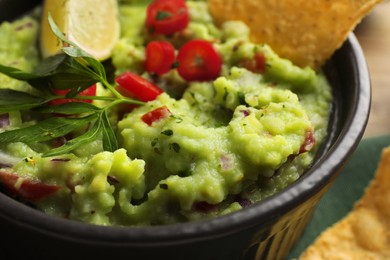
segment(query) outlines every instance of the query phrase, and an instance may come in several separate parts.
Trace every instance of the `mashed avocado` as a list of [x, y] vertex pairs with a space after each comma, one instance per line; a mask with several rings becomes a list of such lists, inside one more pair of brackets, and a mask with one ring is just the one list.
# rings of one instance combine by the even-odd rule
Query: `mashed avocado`
[[[332, 97], [330, 87], [324, 75], [309, 68], [301, 68], [278, 56], [269, 46], [252, 43], [249, 39], [249, 28], [240, 21], [227, 22], [220, 28], [214, 26], [205, 1], [187, 1], [190, 13], [190, 23], [182, 33], [164, 38], [177, 47], [191, 39], [204, 39], [211, 42], [223, 61], [222, 72], [215, 80], [199, 82], [187, 82], [180, 77], [175, 69], [157, 78], [144, 71], [145, 44], [152, 39], [143, 29], [147, 2], [139, 1], [121, 1], [120, 5], [121, 37], [112, 53], [110, 61], [116, 76], [125, 71], [137, 72], [143, 77], [156, 83], [165, 91], [156, 98], [121, 115], [116, 108], [110, 111], [109, 120], [116, 125], [114, 129], [119, 141], [119, 149], [113, 152], [103, 151], [101, 138], [97, 138], [68, 153], [52, 157], [45, 157], [41, 154], [55, 146], [54, 141], [38, 143], [21, 142], [13, 143], [0, 143], [1, 155], [8, 160], [0, 163], [1, 172], [9, 172], [60, 188], [49, 196], [29, 202], [39, 209], [49, 214], [101, 225], [158, 225], [189, 221], [221, 215], [239, 210], [276, 193], [297, 180], [311, 164], [315, 155], [326, 136]], [[31, 16], [11, 23], [3, 23], [0, 28], [0, 65], [16, 64], [26, 70], [32, 70], [40, 60], [35, 47], [38, 24]], [[1, 132], [36, 123], [33, 112], [9, 112], [9, 124], [2, 126]], [[25, 83], [0, 75], [0, 87], [28, 91], [34, 91]], [[157, 109], [164, 109], [165, 115], [149, 125], [141, 117]], [[264, 70], [256, 71], [247, 65], [261, 52], [266, 62]], [[98, 83], [98, 92], [104, 95], [107, 91]]]

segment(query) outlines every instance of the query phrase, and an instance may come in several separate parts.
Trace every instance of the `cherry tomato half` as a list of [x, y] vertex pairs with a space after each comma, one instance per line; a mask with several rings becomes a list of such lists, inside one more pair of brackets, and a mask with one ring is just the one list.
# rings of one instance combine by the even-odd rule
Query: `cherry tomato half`
[[149, 4], [147, 9], [146, 26], [149, 32], [155, 34], [161, 34], [170, 35], [182, 30], [188, 26], [189, 20], [189, 16], [188, 9], [184, 0], [155, 0], [150, 4]]
[[[85, 99], [67, 98], [63, 99], [56, 99], [49, 102], [50, 105], [60, 105], [65, 103], [74, 102], [82, 102], [91, 103], [92, 101], [93, 100]], [[95, 84], [90, 87], [80, 92], [78, 95], [83, 96], [95, 96], [96, 94], [96, 84]], [[71, 90], [67, 89], [63, 90], [53, 89], [53, 92], [58, 95], [65, 95]]]
[[125, 72], [117, 77], [116, 82], [120, 85], [116, 88], [121, 94], [127, 97], [134, 98], [145, 102], [153, 100], [164, 91], [146, 79], [134, 73], [130, 72]]
[[180, 48], [178, 53], [177, 60], [179, 64], [177, 69], [180, 76], [188, 81], [205, 81], [212, 80], [219, 76], [222, 66], [222, 61], [219, 55], [211, 43], [205, 40], [198, 39], [192, 40], [186, 43]]
[[146, 46], [145, 53], [146, 53], [145, 70], [150, 73], [155, 73], [159, 75], [162, 75], [168, 72], [172, 67], [175, 61], [175, 50], [172, 44], [166, 41], [152, 41]]

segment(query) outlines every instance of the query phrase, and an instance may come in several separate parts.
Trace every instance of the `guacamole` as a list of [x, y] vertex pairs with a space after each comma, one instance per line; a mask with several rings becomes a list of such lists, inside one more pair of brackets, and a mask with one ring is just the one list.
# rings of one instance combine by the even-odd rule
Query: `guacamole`
[[[99, 225], [162, 225], [197, 220], [227, 214], [249, 206], [280, 191], [297, 180], [310, 166], [317, 151], [326, 137], [332, 98], [331, 88], [322, 72], [296, 66], [289, 61], [280, 57], [266, 44], [255, 44], [250, 41], [248, 27], [240, 21], [228, 21], [219, 28], [214, 25], [205, 1], [186, 1], [190, 19], [188, 25], [177, 33], [156, 36], [149, 30], [145, 30], [146, 9], [149, 1], [120, 1], [121, 36], [112, 52], [110, 59], [103, 62], [107, 71], [111, 71], [113, 78], [130, 71], [155, 84], [164, 91], [155, 98], [140, 105], [126, 107], [122, 105], [108, 109], [107, 120], [111, 124], [118, 141], [118, 148], [111, 152], [106, 149], [100, 132], [70, 151], [56, 156], [44, 156], [45, 152], [75, 139], [82, 133], [94, 131], [93, 127], [77, 129], [66, 135], [40, 142], [0, 142], [0, 180], [4, 192], [48, 214]], [[163, 75], [147, 72], [144, 67], [146, 45], [153, 40], [169, 41], [177, 49], [193, 39], [201, 39], [211, 43], [222, 63], [218, 76], [210, 80], [185, 80], [174, 66]], [[35, 14], [10, 23], [5, 21], [0, 28], [0, 64], [31, 71], [42, 61], [36, 46], [40, 26]], [[42, 117], [36, 110], [20, 110], [1, 114], [0, 135], [9, 131], [37, 124]], [[28, 83], [0, 74], [0, 87], [40, 95]], [[36, 197], [16, 192], [28, 187], [50, 191], [50, 195]], [[103, 84], [97, 83], [97, 94], [111, 96]], [[94, 99], [93, 104], [99, 106], [108, 102]], [[17, 176], [18, 180], [9, 185], [10, 176]], [[257, 67], [262, 60], [265, 67]], [[53, 112], [52, 117], [62, 117]]]

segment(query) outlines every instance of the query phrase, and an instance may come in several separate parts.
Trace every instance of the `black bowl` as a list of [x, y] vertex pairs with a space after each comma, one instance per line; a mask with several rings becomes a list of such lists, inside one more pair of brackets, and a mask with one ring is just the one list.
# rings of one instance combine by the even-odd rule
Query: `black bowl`
[[[347, 40], [325, 66], [325, 72], [333, 88], [334, 102], [331, 120], [329, 126], [329, 136], [316, 159], [315, 163], [298, 181], [279, 193], [240, 211], [222, 217], [190, 223], [151, 227], [109, 227], [86, 224], [50, 216], [20, 203], [0, 192], [0, 223], [1, 236], [0, 259], [9, 259], [32, 256], [47, 259], [73, 259], [109, 257], [113, 259], [120, 257], [132, 259], [283, 259], [302, 233], [320, 199], [332, 184], [362, 138], [367, 122], [370, 109], [371, 93], [369, 74], [362, 51], [354, 35], [350, 34]], [[25, 5], [24, 1], [0, 0], [0, 21], [15, 18], [40, 1], [32, 1]], [[22, 9], [20, 3], [24, 4]]]

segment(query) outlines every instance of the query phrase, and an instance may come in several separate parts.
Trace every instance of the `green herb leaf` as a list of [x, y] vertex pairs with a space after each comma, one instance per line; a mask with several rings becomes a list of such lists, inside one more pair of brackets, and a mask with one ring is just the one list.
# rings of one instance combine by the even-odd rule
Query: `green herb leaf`
[[48, 21], [52, 31], [59, 39], [68, 44], [74, 47], [76, 47], [75, 49], [67, 47], [61, 49], [65, 50], [68, 55], [74, 57], [87, 57], [87, 56], [91, 57], [92, 56], [83, 50], [77, 47], [78, 46], [67, 38], [65, 36], [58, 27], [54, 21], [50, 13], [48, 15]]
[[51, 150], [42, 154], [43, 157], [55, 156], [60, 155], [67, 153], [68, 153], [81, 146], [94, 141], [97, 139], [101, 130], [101, 123], [98, 119], [98, 121], [96, 121], [91, 129], [87, 131], [83, 134], [69, 141], [68, 141], [63, 145], [57, 148]]
[[98, 61], [93, 58], [89, 57], [84, 57], [84, 58], [93, 69], [96, 74], [97, 72], [97, 76], [98, 74], [102, 80], [100, 81], [107, 80], [106, 73], [105, 69], [102, 63]]
[[[51, 150], [43, 154], [43, 156], [54, 156], [70, 152], [80, 146], [102, 137], [104, 151], [114, 151], [119, 147], [115, 132], [109, 121], [108, 112], [112, 107], [122, 103], [143, 105], [143, 102], [124, 97], [108, 82], [105, 68], [103, 64], [81, 49], [67, 38], [59, 29], [49, 13], [49, 22], [52, 30], [58, 38], [69, 45], [62, 48], [64, 52], [45, 59], [38, 65], [33, 73], [24, 72], [16, 68], [0, 65], [0, 72], [12, 78], [25, 81], [42, 93], [42, 98], [22, 92], [8, 89], [0, 89], [0, 112], [31, 109], [35, 112], [46, 113], [55, 113], [67, 115], [72, 115], [76, 117], [54, 117], [39, 121], [35, 124], [23, 128], [7, 131], [0, 133], [0, 143], [25, 142], [25, 143], [42, 142], [63, 136], [83, 127], [87, 129], [89, 124], [93, 122], [92, 128], [74, 139], [68, 141], [62, 146]], [[109, 100], [109, 104], [101, 108], [85, 102], [72, 102], [54, 106], [49, 106], [48, 102], [57, 98], [64, 98], [62, 95], [56, 95], [53, 89], [68, 90], [65, 98], [83, 98], [76, 95], [89, 87], [99, 82], [113, 93], [113, 97], [97, 96], [90, 99]], [[173, 149], [178, 148], [174, 145]]]
[[108, 114], [107, 116], [107, 111], [105, 111], [101, 113], [100, 119], [102, 124], [103, 142], [103, 149], [106, 151], [110, 151], [112, 152], [118, 149], [119, 147], [118, 141], [116, 137], [115, 133], [109, 121]]
[[33, 108], [43, 104], [47, 102], [48, 101], [44, 98], [35, 96], [27, 93], [14, 90], [10, 89], [0, 89], [0, 113], [3, 113], [13, 111], [24, 110]]
[[61, 105], [49, 106], [45, 106], [34, 109], [34, 111], [40, 112], [43, 113], [56, 113], [60, 114], [71, 115], [87, 113], [93, 113], [98, 111], [101, 110], [101, 109], [89, 103], [83, 102], [68, 102], [70, 103], [59, 104]]
[[64, 47], [62, 48], [63, 52], [67, 54], [67, 55], [75, 58], [82, 57], [86, 57], [88, 54], [81, 49], [78, 48], [73, 46], [68, 46], [70, 47]]
[[71, 47], [63, 47], [62, 50], [68, 55], [75, 58], [82, 58], [91, 66], [94, 71], [98, 75], [103, 79], [106, 79], [106, 75], [104, 67], [101, 62], [100, 62], [95, 59], [91, 55], [80, 48], [74, 43], [65, 37], [65, 36], [58, 27], [55, 23], [51, 15], [49, 13], [48, 19], [52, 30], [55, 35], [64, 42], [68, 43]]
[[41, 90], [44, 89], [71, 89], [77, 88], [79, 92], [91, 86], [102, 79], [95, 73], [81, 64], [75, 59], [64, 54], [57, 54], [46, 59], [40, 64], [39, 64], [34, 73], [36, 76], [35, 78], [28, 80], [28, 83], [34, 87]]
[[36, 78], [37, 76], [31, 73], [24, 72], [21, 70], [16, 68], [3, 65], [0, 64], [0, 73], [2, 73], [12, 78], [24, 81], [30, 80]]
[[23, 142], [27, 143], [47, 141], [55, 138], [64, 136], [72, 131], [77, 129], [96, 119], [96, 115], [93, 115], [81, 118], [76, 118], [54, 117], [41, 121], [34, 125], [23, 128], [7, 131], [0, 134], [0, 143], [4, 143]]

